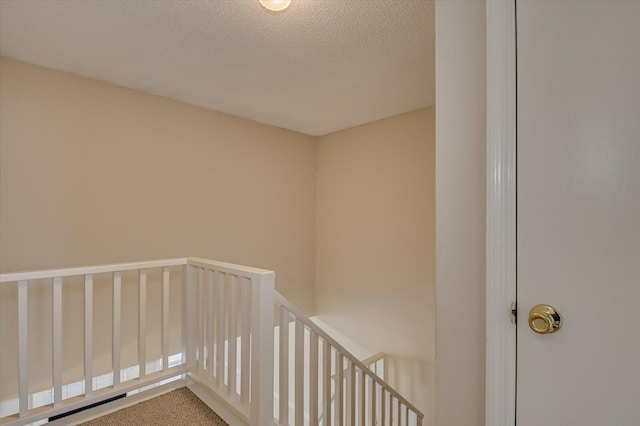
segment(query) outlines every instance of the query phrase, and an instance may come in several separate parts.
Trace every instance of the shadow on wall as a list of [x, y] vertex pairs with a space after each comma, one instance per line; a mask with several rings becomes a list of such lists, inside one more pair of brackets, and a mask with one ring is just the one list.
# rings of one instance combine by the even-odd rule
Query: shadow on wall
[[[422, 402], [433, 400], [426, 395], [433, 395], [434, 371], [434, 367], [433, 363], [420, 359], [392, 354], [385, 354], [385, 361], [386, 373], [388, 382], [404, 397], [414, 404], [416, 400]], [[425, 415], [432, 412], [432, 406], [426, 407], [421, 407]]]

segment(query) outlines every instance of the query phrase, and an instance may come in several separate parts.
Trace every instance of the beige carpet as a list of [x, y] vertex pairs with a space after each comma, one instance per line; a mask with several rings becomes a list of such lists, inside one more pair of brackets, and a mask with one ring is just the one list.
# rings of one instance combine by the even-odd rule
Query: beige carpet
[[221, 426], [227, 424], [190, 391], [186, 388], [182, 388], [104, 416], [86, 423], [83, 425], [96, 426], [137, 425], [208, 425]]

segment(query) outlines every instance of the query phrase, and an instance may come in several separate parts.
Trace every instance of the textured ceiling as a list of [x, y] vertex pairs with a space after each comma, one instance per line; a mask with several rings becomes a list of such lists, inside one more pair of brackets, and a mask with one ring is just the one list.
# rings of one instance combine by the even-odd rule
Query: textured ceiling
[[291, 7], [282, 13], [268, 13], [254, 0], [56, 0], [0, 0], [0, 54], [20, 60], [92, 78], [312, 135], [320, 135], [435, 104], [434, 4], [432, 0], [293, 0]]

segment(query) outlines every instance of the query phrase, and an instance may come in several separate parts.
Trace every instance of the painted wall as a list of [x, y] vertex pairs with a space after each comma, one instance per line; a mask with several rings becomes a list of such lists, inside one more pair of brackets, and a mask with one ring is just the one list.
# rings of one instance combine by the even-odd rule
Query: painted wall
[[436, 101], [438, 108], [436, 124], [436, 241], [436, 362], [435, 385], [437, 390], [435, 402], [436, 426], [463, 426], [484, 425], [485, 277], [485, 87], [486, 83], [485, 60], [485, 1], [437, 0], [436, 7]]
[[435, 295], [435, 108], [427, 108], [332, 134], [319, 139], [317, 152], [316, 311], [320, 319], [372, 351], [390, 353], [391, 384], [426, 414], [425, 425], [432, 425], [434, 344]]
[[[3, 272], [188, 256], [192, 255], [276, 270], [278, 290], [308, 314], [313, 314], [314, 301], [315, 165], [316, 151], [315, 138], [119, 87], [2, 58], [0, 64], [0, 267]], [[69, 283], [69, 294], [63, 294], [65, 334], [73, 341], [81, 345], [82, 283]], [[50, 339], [48, 290], [44, 288], [31, 293], [30, 311], [43, 313], [41, 319], [30, 323], [32, 338]], [[2, 295], [0, 347], [14, 347], [15, 309], [7, 306], [16, 294]], [[95, 326], [104, 333], [96, 337], [95, 353], [110, 352], [109, 320]], [[13, 381], [16, 352], [2, 357], [2, 384]], [[96, 312], [103, 308], [108, 316], [111, 305], [108, 288], [96, 287]], [[126, 282], [123, 288], [125, 302], [136, 307], [135, 275], [128, 295]], [[34, 360], [32, 366], [43, 370], [33, 372], [33, 383], [51, 367]], [[76, 365], [71, 355], [65, 354], [65, 364]], [[151, 304], [160, 295], [149, 294]]]
[[193, 255], [276, 270], [279, 291], [308, 313], [313, 311], [315, 187], [315, 138], [87, 79], [2, 58], [0, 73], [1, 225], [0, 261], [3, 272], [41, 268], [175, 257]]
[[[313, 138], [149, 95], [3, 58], [0, 62], [0, 265], [3, 272], [19, 270], [195, 255], [276, 270], [278, 290], [309, 314], [316, 305], [320, 320], [371, 350], [390, 353], [389, 374], [394, 387], [426, 413], [425, 425], [433, 425], [435, 304], [435, 108], [428, 108], [319, 138]], [[82, 285], [71, 282], [63, 323], [70, 336], [81, 335], [81, 307]], [[51, 305], [44, 286], [30, 302], [30, 309], [41, 310], [44, 325]], [[111, 307], [108, 283], [102, 288], [96, 281], [97, 311]], [[123, 292], [130, 291], [131, 307], [136, 307], [135, 276], [125, 278]], [[122, 355], [135, 365], [135, 330], [131, 329], [131, 356]], [[0, 340], [13, 339], [13, 331], [3, 328]], [[31, 335], [50, 340], [49, 332], [35, 330]], [[64, 357], [69, 366], [81, 364], [81, 358]], [[109, 352], [109, 338], [95, 341]], [[0, 314], [13, 318], [14, 312], [4, 308]], [[149, 290], [150, 304], [160, 297]], [[104, 325], [105, 336], [110, 336], [109, 324]], [[151, 345], [158, 345], [151, 329]], [[48, 365], [33, 377], [47, 373]]]

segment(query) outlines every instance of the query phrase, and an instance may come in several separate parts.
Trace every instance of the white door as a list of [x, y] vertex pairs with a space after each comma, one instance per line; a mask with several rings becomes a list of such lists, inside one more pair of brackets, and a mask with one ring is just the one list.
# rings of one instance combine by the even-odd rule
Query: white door
[[[518, 304], [517, 353], [517, 426], [640, 426], [640, 0], [597, 0], [557, 1], [517, 0], [518, 124], [517, 252]], [[536, 304], [548, 304], [557, 309], [562, 319], [561, 329], [551, 334], [535, 334], [528, 324], [529, 311]], [[536, 324], [544, 326], [544, 318]]]

